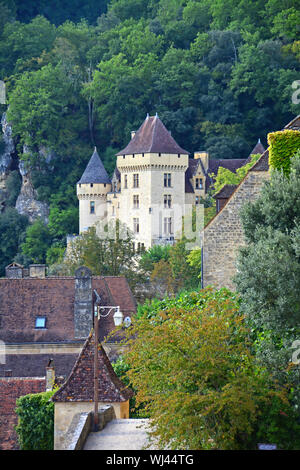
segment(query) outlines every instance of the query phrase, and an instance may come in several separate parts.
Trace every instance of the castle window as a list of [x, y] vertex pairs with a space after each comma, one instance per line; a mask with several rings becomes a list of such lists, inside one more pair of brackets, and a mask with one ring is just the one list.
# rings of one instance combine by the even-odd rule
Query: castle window
[[90, 214], [95, 214], [95, 203], [94, 201], [90, 201]]
[[124, 188], [127, 189], [128, 185], [127, 175], [128, 174], [124, 175]]
[[46, 327], [46, 317], [36, 317], [35, 322], [35, 328], [38, 329], [45, 329]]
[[134, 209], [139, 209], [139, 195], [134, 195], [133, 198], [133, 205]]
[[173, 227], [172, 218], [170, 217], [165, 217], [164, 220], [164, 234], [167, 235], [173, 234]]
[[195, 198], [195, 203], [196, 205], [200, 204], [200, 198], [201, 197], [197, 196]]
[[134, 218], [133, 221], [133, 227], [134, 233], [139, 233], [139, 218]]
[[139, 186], [139, 174], [133, 174], [133, 186], [134, 188], [138, 188]]
[[164, 187], [171, 187], [171, 174], [169, 173], [165, 173], [164, 176]]
[[203, 179], [201, 178], [196, 178], [195, 183], [196, 190], [197, 189], [203, 189]]
[[171, 195], [164, 195], [164, 208], [171, 208], [172, 204], [172, 199]]
[[91, 182], [90, 187], [93, 187], [93, 183], [92, 184]]

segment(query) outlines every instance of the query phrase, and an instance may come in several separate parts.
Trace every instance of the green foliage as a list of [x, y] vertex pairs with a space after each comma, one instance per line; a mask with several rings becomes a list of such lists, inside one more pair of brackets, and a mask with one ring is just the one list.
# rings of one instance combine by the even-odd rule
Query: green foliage
[[268, 134], [269, 152], [269, 164], [272, 169], [282, 170], [285, 174], [289, 174], [291, 165], [291, 161], [292, 157], [296, 154], [297, 150], [300, 149], [300, 132], [291, 130], [285, 130]]
[[15, 410], [18, 417], [18, 424], [16, 429], [21, 450], [53, 450], [54, 446], [54, 403], [49, 400], [55, 392], [53, 391], [46, 392], [26, 395], [19, 398], [15, 401], [17, 406]]
[[268, 406], [276, 396], [279, 404], [285, 404], [285, 391], [276, 388], [263, 369], [258, 368], [254, 358], [251, 354], [248, 333], [239, 310], [239, 301], [234, 294], [225, 289], [218, 292], [209, 288], [199, 292], [191, 292], [187, 294], [191, 300], [178, 298], [162, 310], [154, 303], [155, 310], [147, 314], [138, 315], [128, 336], [125, 360], [129, 367], [127, 374], [131, 385], [137, 389], [136, 399], [138, 404], [144, 403], [151, 419], [151, 435], [159, 440], [159, 445], [173, 449], [242, 449], [251, 448], [252, 434], [259, 419], [259, 413], [262, 406]]
[[179, 307], [187, 310], [202, 309], [208, 302], [221, 302], [227, 300], [236, 304], [237, 306], [239, 303], [239, 296], [225, 288], [217, 290], [209, 289], [185, 290], [181, 292], [174, 297], [170, 298], [166, 297], [161, 300], [157, 299], [148, 300], [143, 304], [138, 304], [136, 316], [138, 319], [144, 316], [149, 319], [157, 316], [161, 312], [166, 312], [172, 310], [172, 308]]
[[7, 199], [6, 200], [8, 206], [13, 207], [14, 207], [21, 188], [21, 179], [19, 173], [15, 170], [11, 172], [10, 173], [6, 181], [6, 185], [7, 191], [9, 195]]
[[47, 250], [51, 242], [51, 237], [50, 232], [48, 227], [41, 219], [37, 219], [33, 224], [29, 225], [26, 231], [26, 236], [24, 241], [21, 245], [22, 253], [29, 258], [35, 263], [45, 263]]
[[152, 272], [155, 264], [159, 262], [161, 260], [168, 261], [169, 259], [171, 246], [169, 245], [164, 246], [158, 245], [154, 246], [143, 253], [139, 262], [140, 267], [147, 272]]
[[[50, 232], [56, 242], [62, 242], [69, 231], [73, 232], [75, 227], [74, 217], [77, 204], [75, 185], [84, 170], [94, 146], [101, 150], [101, 156], [108, 173], [112, 175], [115, 165], [115, 153], [128, 143], [130, 131], [138, 128], [147, 114], [157, 112], [176, 140], [192, 153], [200, 148], [207, 150], [213, 158], [245, 158], [254, 141], [275, 129], [281, 129], [299, 111], [291, 99], [291, 83], [299, 78], [299, 44], [296, 27], [299, 15], [295, 1], [257, 0], [250, 3], [243, 0], [186, 0], [110, 0], [74, 0], [71, 7], [58, 0], [50, 4], [43, 0], [25, 2], [2, 0], [0, 4], [0, 75], [6, 82], [9, 107], [8, 113], [17, 146], [17, 156], [29, 165], [34, 187], [39, 199], [65, 212], [59, 233]], [[214, 208], [207, 208], [206, 222], [213, 216]], [[23, 144], [28, 153], [23, 153]]]

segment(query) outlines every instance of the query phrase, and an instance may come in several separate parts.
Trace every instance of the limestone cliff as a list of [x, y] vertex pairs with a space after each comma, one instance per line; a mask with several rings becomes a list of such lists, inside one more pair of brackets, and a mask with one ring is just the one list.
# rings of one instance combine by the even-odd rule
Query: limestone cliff
[[13, 162], [13, 155], [15, 151], [15, 147], [14, 142], [12, 136], [12, 129], [11, 125], [7, 122], [6, 117], [6, 113], [3, 113], [1, 121], [2, 131], [2, 143], [0, 157], [0, 212], [2, 212], [5, 206], [5, 203], [8, 195], [7, 190], [6, 182], [10, 172]]
[[[16, 202], [16, 208], [19, 213], [20, 214], [28, 216], [30, 222], [34, 222], [38, 218], [42, 218], [46, 224], [48, 222], [49, 208], [47, 204], [38, 200], [37, 201], [37, 196], [36, 191], [33, 186], [29, 169], [27, 169], [23, 161], [21, 159], [19, 162], [19, 171], [22, 177], [22, 183], [21, 190]], [[24, 148], [24, 153], [26, 153], [28, 149]]]
[[[30, 173], [30, 169], [26, 169], [23, 161], [20, 159], [15, 146], [11, 124], [7, 122], [6, 113], [3, 113], [1, 121], [2, 133], [0, 152], [0, 214], [10, 204], [11, 195], [8, 185], [9, 178], [13, 171], [17, 171], [22, 179], [22, 183], [15, 207], [20, 214], [28, 216], [30, 223], [40, 217], [46, 223], [48, 222], [49, 208], [47, 204], [38, 200], [36, 191], [33, 186]], [[52, 154], [45, 149], [41, 149], [40, 152], [45, 158], [48, 163], [52, 159]], [[30, 150], [24, 147], [22, 153], [26, 153]], [[19, 188], [14, 188], [18, 195]]]

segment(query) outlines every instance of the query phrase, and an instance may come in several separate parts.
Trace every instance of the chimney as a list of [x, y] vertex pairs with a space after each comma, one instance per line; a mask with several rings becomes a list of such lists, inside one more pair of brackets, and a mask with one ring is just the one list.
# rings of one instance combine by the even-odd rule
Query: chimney
[[40, 278], [42, 279], [46, 277], [46, 265], [40, 264], [33, 264], [29, 266], [29, 277], [32, 278]]
[[20, 265], [16, 263], [13, 263], [11, 264], [5, 268], [5, 272], [6, 278], [13, 279], [18, 279], [23, 278], [23, 266]]
[[204, 151], [200, 151], [202, 152], [198, 152], [194, 153], [194, 159], [201, 159], [203, 165], [205, 170], [207, 170], [209, 165], [209, 153]]
[[75, 290], [74, 313], [74, 324], [75, 332], [74, 334], [76, 339], [82, 338], [87, 338], [93, 326], [93, 315], [92, 308], [93, 304], [92, 293], [92, 275], [90, 270], [86, 267], [79, 267], [75, 272]]
[[50, 359], [47, 367], [46, 368], [46, 391], [51, 391], [53, 388], [55, 381], [55, 370], [52, 359]]

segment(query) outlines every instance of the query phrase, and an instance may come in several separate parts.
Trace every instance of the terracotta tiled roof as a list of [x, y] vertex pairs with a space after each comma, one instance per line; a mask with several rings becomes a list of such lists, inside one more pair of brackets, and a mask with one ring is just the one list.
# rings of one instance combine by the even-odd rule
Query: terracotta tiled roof
[[78, 182], [78, 184], [88, 184], [93, 183], [110, 184], [111, 181], [107, 173], [95, 147], [93, 154], [81, 178]]
[[[55, 402], [91, 402], [94, 398], [94, 334], [91, 333], [86, 341], [69, 377], [59, 390], [53, 395], [52, 400]], [[128, 400], [133, 396], [133, 392], [125, 386], [117, 376], [113, 369], [109, 360], [101, 344], [99, 342], [98, 351], [98, 359], [99, 377], [98, 384], [99, 402], [123, 402]]]
[[[1, 340], [7, 343], [45, 343], [66, 343], [76, 341], [74, 337], [74, 313], [75, 291], [75, 277], [47, 277], [43, 279], [35, 278], [12, 279], [0, 278], [0, 300]], [[92, 277], [92, 287], [97, 289], [102, 299], [103, 305], [119, 306], [125, 317], [136, 311], [136, 303], [133, 297], [127, 281], [124, 277], [100, 277]], [[107, 319], [103, 319], [100, 326], [101, 338], [105, 336], [114, 328], [112, 314]], [[45, 316], [47, 320], [46, 329], [35, 329], [35, 320], [37, 316]]]
[[139, 129], [126, 147], [116, 155], [125, 155], [145, 153], [156, 153], [179, 154], [189, 154], [189, 152], [180, 147], [176, 142], [157, 115], [155, 116], [147, 117]]

